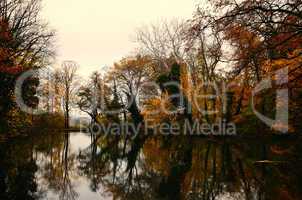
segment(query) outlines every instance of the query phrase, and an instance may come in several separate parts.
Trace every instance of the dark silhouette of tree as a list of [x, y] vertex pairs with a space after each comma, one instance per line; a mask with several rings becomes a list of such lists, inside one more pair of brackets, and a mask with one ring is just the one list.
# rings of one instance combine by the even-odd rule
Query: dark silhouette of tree
[[79, 68], [77, 63], [73, 61], [65, 61], [62, 63], [62, 67], [63, 68], [59, 69], [60, 73], [60, 79], [62, 86], [64, 95], [63, 99], [65, 120], [65, 128], [69, 129], [71, 104], [72, 98], [74, 98], [75, 87], [76, 73], [78, 69]]

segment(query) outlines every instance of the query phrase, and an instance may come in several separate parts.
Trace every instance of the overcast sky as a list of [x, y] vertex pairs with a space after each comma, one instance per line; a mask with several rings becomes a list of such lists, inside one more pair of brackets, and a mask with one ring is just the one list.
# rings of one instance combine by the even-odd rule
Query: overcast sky
[[43, 16], [49, 23], [51, 27], [57, 30], [57, 41], [58, 51], [57, 64], [64, 60], [73, 60], [79, 63], [80, 67], [80, 74], [86, 76], [95, 70], [99, 70], [104, 66], [110, 66], [116, 61], [130, 54], [135, 48], [135, 43], [130, 39], [134, 34], [136, 28], [146, 24], [155, 23], [162, 19], [181, 18], [186, 19], [191, 18], [196, 6], [196, 0], [84, 0], [44, 0], [43, 7]]

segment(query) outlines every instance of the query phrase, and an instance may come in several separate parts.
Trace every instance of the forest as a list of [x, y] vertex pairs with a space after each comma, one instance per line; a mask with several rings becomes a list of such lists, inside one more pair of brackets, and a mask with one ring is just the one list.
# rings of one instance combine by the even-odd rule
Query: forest
[[[127, 55], [109, 66], [95, 71], [87, 79], [78, 73], [81, 66], [72, 60], [62, 62], [61, 66], [53, 66], [56, 55], [56, 30], [52, 30], [47, 23], [40, 19], [41, 0], [0, 0], [0, 156], [8, 159], [0, 161], [0, 199], [44, 199], [43, 191], [37, 191], [39, 184], [59, 192], [59, 199], [77, 199], [77, 192], [73, 190], [70, 178], [74, 172], [87, 178], [92, 191], [104, 190], [112, 195], [112, 199], [299, 199], [302, 194], [302, 162], [300, 145], [302, 125], [302, 2], [297, 0], [208, 0], [200, 2], [190, 19], [173, 19], [138, 27], [133, 33], [137, 47], [131, 55]], [[91, 140], [89, 146], [77, 153], [70, 153], [70, 138], [74, 132], [81, 132]], [[73, 122], [79, 113], [86, 118], [86, 122]], [[45, 178], [43, 183], [35, 183], [34, 173]], [[18, 185], [18, 179], [27, 184]]]

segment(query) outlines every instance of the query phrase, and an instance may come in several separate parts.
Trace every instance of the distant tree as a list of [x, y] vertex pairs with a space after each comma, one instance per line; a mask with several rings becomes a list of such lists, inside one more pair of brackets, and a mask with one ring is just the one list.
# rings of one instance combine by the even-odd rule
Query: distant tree
[[61, 82], [62, 83], [63, 93], [63, 104], [65, 119], [65, 128], [69, 128], [70, 112], [71, 106], [71, 102], [74, 95], [75, 89], [76, 73], [79, 67], [77, 63], [73, 61], [64, 61], [62, 64], [61, 68], [59, 69]]
[[84, 85], [79, 88], [77, 96], [78, 96], [77, 105], [81, 111], [85, 112], [87, 114], [91, 117], [92, 121], [93, 122], [97, 122], [97, 119], [104, 105], [104, 95], [105, 95], [103, 86], [103, 81], [101, 75], [101, 74], [96, 71], [94, 72], [93, 72], [89, 79], [88, 85]]

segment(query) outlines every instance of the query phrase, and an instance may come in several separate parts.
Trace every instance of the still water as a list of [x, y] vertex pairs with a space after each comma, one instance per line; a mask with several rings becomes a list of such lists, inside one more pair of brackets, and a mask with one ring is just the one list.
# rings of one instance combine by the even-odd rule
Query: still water
[[21, 200], [48, 199], [54, 200], [65, 199], [94, 200], [103, 199], [157, 199], [161, 200], [194, 199], [219, 199], [223, 200], [248, 199], [301, 199], [302, 191], [302, 147], [300, 139], [285, 138], [247, 139], [230, 138], [226, 139], [153, 136], [148, 138], [134, 140], [118, 137], [104, 138], [84, 133], [42, 133], [29, 137], [12, 139], [0, 142], [0, 200], [15, 199]]

